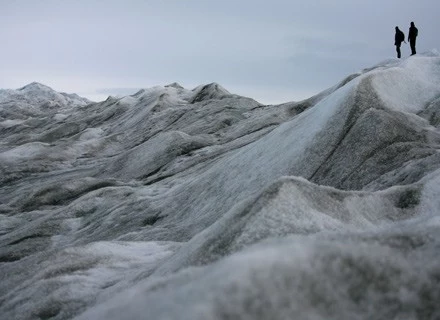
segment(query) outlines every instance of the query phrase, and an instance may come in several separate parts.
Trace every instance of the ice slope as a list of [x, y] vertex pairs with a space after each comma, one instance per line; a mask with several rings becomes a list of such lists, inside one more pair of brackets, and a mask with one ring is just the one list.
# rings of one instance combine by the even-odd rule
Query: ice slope
[[[55, 109], [40, 108], [39, 112], [12, 117], [1, 129], [0, 169], [2, 173], [0, 195], [0, 313], [5, 318], [30, 319], [329, 319], [434, 319], [440, 317], [437, 303], [440, 299], [440, 168], [439, 100], [440, 96], [440, 55], [433, 52], [402, 60], [392, 59], [350, 76], [337, 85], [305, 101], [274, 106], [264, 106], [251, 99], [234, 95], [215, 83], [188, 90], [175, 83], [142, 90], [133, 95], [89, 104], [67, 104], [61, 107], [63, 116]], [[26, 116], [26, 122], [15, 121]]]

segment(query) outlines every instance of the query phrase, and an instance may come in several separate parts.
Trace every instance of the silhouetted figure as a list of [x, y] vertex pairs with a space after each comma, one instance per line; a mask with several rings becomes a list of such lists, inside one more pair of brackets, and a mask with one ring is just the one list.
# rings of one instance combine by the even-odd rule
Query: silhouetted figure
[[397, 25], [395, 28], [396, 31], [395, 36], [395, 43], [397, 54], [397, 58], [401, 58], [401, 50], [400, 52], [401, 43], [405, 41], [405, 37], [404, 33], [400, 30], [399, 29]]
[[416, 38], [418, 34], [418, 29], [415, 27], [414, 22], [411, 22], [411, 25], [409, 29], [408, 40], [409, 41], [412, 53], [411, 55], [415, 55], [416, 53]]

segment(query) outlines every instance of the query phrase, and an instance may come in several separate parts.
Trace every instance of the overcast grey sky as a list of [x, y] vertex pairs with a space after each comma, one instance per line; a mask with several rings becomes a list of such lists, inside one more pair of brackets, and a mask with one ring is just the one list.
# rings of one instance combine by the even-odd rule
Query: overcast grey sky
[[[407, 36], [410, 21], [414, 21], [419, 30], [417, 52], [440, 48], [438, 33], [440, 29], [440, 0], [364, 0], [312, 0], [306, 1], [284, 0], [146, 0], [142, 1], [92, 0], [0, 0], [0, 88], [17, 88], [33, 81], [41, 82], [59, 91], [74, 92], [95, 100], [105, 99], [108, 94], [123, 95], [134, 93], [137, 89], [177, 82], [189, 89], [201, 84], [217, 82], [231, 92], [251, 97], [263, 103], [276, 103], [304, 99], [334, 84], [349, 74], [395, 56], [394, 28], [397, 24]], [[402, 52], [404, 58], [410, 54], [409, 45], [403, 45]]]

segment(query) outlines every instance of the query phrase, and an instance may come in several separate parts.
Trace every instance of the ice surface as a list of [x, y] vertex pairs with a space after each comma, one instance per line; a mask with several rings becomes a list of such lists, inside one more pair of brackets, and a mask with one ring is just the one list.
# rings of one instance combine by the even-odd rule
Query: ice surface
[[[252, 247], [219, 262], [202, 268], [190, 268], [167, 278], [158, 279], [139, 284], [99, 306], [88, 311], [75, 319], [213, 319], [371, 319], [385, 319], [390, 316], [408, 319], [434, 319], [440, 315], [436, 300], [439, 294], [437, 275], [438, 271], [438, 257], [435, 261], [422, 259], [420, 253], [406, 253], [395, 246], [379, 245], [374, 235], [361, 235], [356, 237], [335, 239], [305, 239], [301, 237], [290, 237]], [[425, 254], [434, 254], [437, 242], [425, 244]], [[389, 241], [398, 240], [401, 235], [383, 233], [389, 235]]]
[[[130, 281], [138, 274], [144, 274], [156, 267], [163, 260], [177, 249], [178, 245], [173, 243], [139, 242], [104, 242], [100, 241], [81, 247], [68, 248], [57, 252], [49, 250], [45, 256], [35, 255], [30, 258], [40, 266], [33, 274], [27, 274], [27, 280], [10, 290], [3, 296], [2, 317], [11, 318], [47, 318], [55, 315], [63, 318], [70, 317], [84, 309], [91, 302], [106, 298], [113, 291], [118, 291], [131, 286]], [[4, 267], [6, 274], [6, 284], [15, 278], [19, 277], [21, 272], [26, 272], [26, 270], [15, 270], [12, 265]], [[35, 296], [41, 297], [35, 301]], [[17, 295], [17, 291], [22, 293]]]
[[0, 122], [0, 126], [4, 128], [9, 128], [23, 123], [25, 121], [23, 120], [7, 120]]
[[9, 319], [406, 319], [439, 319], [440, 281], [440, 130], [440, 55], [433, 51], [405, 59], [391, 59], [347, 77], [333, 87], [307, 100], [267, 107], [251, 99], [234, 95], [214, 82], [189, 91], [176, 83], [142, 90], [130, 96], [92, 103], [77, 96], [58, 93], [43, 85], [34, 83], [18, 90], [0, 90], [0, 316]]
[[438, 88], [440, 84], [438, 75], [440, 72], [440, 64], [423, 63], [423, 60], [430, 61], [431, 57], [425, 57], [415, 56], [397, 65], [393, 68], [389, 68], [385, 70], [377, 71], [381, 75], [373, 78], [373, 86], [388, 107], [399, 111], [416, 113], [426, 107], [427, 103], [438, 97]]
[[49, 148], [49, 144], [45, 143], [37, 142], [28, 143], [7, 151], [0, 154], [0, 160], [4, 160], [6, 162], [12, 162], [24, 159], [28, 161], [34, 158], [44, 154], [47, 149]]

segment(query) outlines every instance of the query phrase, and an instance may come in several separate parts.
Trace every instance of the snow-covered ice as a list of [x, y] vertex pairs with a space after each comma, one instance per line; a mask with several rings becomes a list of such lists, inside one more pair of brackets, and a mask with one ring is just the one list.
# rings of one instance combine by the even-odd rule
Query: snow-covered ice
[[233, 94], [214, 82], [189, 90], [176, 83], [142, 90], [130, 96], [94, 103], [77, 96], [58, 93], [36, 82], [17, 90], [0, 90], [0, 318], [13, 319], [435, 319], [440, 318], [440, 72], [440, 55], [434, 51], [404, 59], [389, 59], [353, 75], [310, 99], [271, 106]]

